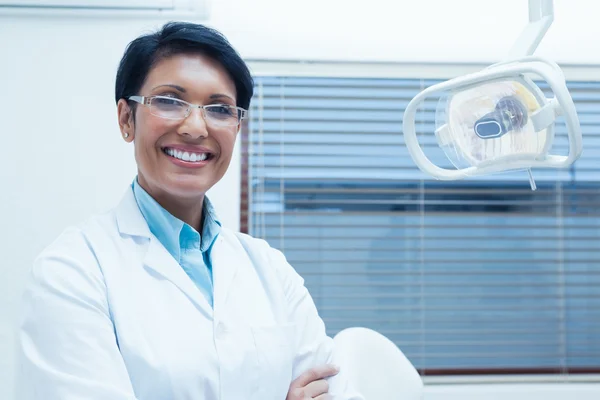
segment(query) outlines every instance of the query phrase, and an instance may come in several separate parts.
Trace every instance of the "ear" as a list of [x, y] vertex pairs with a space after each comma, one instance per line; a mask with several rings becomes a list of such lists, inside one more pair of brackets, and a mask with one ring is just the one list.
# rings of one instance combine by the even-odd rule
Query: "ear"
[[135, 132], [134, 119], [133, 115], [133, 111], [125, 99], [120, 99], [117, 104], [118, 118], [119, 127], [123, 137], [128, 143], [134, 140]]

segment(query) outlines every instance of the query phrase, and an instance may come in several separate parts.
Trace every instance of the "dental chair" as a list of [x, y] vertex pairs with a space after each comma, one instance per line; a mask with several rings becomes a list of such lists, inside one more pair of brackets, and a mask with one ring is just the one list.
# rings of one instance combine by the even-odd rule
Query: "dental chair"
[[419, 374], [415, 368], [396, 345], [383, 335], [371, 329], [359, 327], [343, 329], [334, 338], [336, 350], [335, 362], [347, 373], [354, 387], [364, 396], [365, 400], [423, 400], [423, 383]]

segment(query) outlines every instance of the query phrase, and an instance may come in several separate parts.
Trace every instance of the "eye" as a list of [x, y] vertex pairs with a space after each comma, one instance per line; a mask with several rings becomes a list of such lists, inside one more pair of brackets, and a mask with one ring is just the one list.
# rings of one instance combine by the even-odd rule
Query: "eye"
[[160, 96], [152, 98], [152, 106], [159, 110], [168, 111], [173, 111], [187, 108], [187, 104], [176, 98], [169, 96]]
[[155, 97], [154, 102], [158, 105], [170, 105], [168, 106], [178, 105], [182, 104], [179, 100], [173, 97], [169, 96], [165, 96], [163, 97]]
[[224, 115], [229, 116], [233, 115], [235, 109], [233, 107], [226, 105], [212, 105], [207, 107], [207, 108], [211, 113], [220, 114]]

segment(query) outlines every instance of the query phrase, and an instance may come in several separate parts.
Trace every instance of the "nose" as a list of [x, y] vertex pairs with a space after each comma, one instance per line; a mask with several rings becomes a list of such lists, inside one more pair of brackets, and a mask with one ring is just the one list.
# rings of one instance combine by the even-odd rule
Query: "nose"
[[191, 112], [185, 120], [181, 124], [178, 130], [180, 134], [188, 136], [194, 139], [208, 137], [208, 129], [203, 109], [201, 108], [192, 108]]

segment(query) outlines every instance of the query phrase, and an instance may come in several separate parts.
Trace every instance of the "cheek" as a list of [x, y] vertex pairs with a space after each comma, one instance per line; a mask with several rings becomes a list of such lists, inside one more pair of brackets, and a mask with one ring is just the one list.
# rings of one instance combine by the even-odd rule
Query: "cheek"
[[221, 152], [221, 157], [228, 160], [231, 159], [234, 150], [237, 134], [237, 132], [224, 132], [220, 137], [219, 144]]
[[147, 121], [147, 123], [136, 125], [135, 134], [136, 147], [139, 147], [141, 152], [146, 152], [150, 153], [156, 149], [156, 142], [169, 128], [163, 119], [156, 121]]
[[151, 170], [155, 168], [157, 161], [157, 151], [158, 151], [156, 142], [161, 135], [161, 132], [164, 132], [164, 128], [157, 124], [138, 124], [135, 129], [135, 135], [134, 146], [135, 158], [139, 168], [147, 173]]

